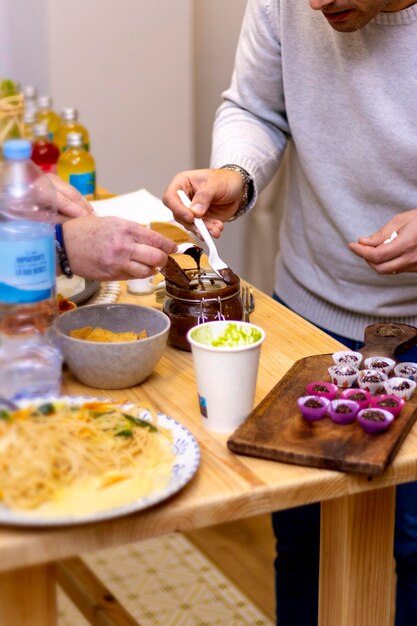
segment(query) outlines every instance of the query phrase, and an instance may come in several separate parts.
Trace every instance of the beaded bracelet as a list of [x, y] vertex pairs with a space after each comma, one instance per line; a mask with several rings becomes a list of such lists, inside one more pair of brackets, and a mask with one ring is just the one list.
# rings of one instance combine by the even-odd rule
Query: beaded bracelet
[[64, 239], [63, 235], [62, 224], [55, 224], [56, 247], [56, 251], [61, 270], [64, 275], [68, 278], [72, 278], [73, 275], [66, 252]]
[[253, 181], [250, 175], [246, 170], [239, 166], [235, 164], [227, 164], [222, 166], [219, 168], [231, 171], [235, 171], [239, 173], [243, 181], [243, 187], [242, 198], [239, 207], [237, 211], [228, 221], [229, 222], [233, 221], [246, 213], [251, 200], [253, 195]]

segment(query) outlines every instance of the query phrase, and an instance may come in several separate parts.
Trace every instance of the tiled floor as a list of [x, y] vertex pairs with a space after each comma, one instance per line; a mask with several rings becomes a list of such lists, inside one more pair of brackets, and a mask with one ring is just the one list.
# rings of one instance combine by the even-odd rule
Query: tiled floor
[[[217, 569], [187, 538], [180, 534], [174, 534], [100, 552], [83, 557], [87, 564], [139, 623], [143, 626], [247, 626], [272, 626], [272, 622], [260, 612], [242, 592]], [[65, 595], [59, 591], [59, 626], [89, 626], [87, 622]]]

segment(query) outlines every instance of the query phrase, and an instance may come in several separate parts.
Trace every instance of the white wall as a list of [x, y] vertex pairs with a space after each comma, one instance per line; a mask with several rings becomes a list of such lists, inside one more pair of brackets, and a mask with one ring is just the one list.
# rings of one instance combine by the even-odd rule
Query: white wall
[[49, 84], [47, 15], [46, 0], [0, 0], [0, 76], [16, 79], [22, 85], [35, 83], [42, 91], [48, 89]]
[[92, 151], [97, 161], [98, 182], [116, 193], [128, 192], [143, 186], [159, 196], [180, 163], [190, 168], [193, 154], [192, 122], [193, 117], [192, 96], [192, 48], [191, 43], [192, 13], [190, 0], [159, 0], [151, 3], [145, 0], [72, 0], [48, 0], [50, 87], [58, 106], [78, 106], [82, 120], [90, 130]]

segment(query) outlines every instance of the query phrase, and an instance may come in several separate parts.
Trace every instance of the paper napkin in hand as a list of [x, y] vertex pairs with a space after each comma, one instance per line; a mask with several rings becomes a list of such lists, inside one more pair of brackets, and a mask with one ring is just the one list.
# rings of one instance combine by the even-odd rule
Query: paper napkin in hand
[[175, 223], [173, 213], [164, 205], [160, 199], [143, 188], [137, 191], [102, 200], [92, 201], [91, 204], [96, 214], [102, 217], [107, 216], [115, 216], [145, 225], [155, 222], [170, 222]]

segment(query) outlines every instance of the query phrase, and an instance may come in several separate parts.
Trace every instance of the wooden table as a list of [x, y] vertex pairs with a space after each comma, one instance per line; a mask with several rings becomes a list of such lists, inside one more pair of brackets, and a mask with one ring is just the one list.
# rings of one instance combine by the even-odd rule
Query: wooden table
[[[114, 398], [149, 403], [184, 424], [199, 440], [202, 456], [198, 473], [181, 492], [166, 502], [139, 513], [106, 522], [59, 528], [27, 529], [3, 527], [0, 532], [0, 626], [52, 626], [56, 624], [54, 565], [62, 559], [105, 548], [177, 531], [184, 531], [314, 502], [322, 502], [322, 533], [320, 587], [320, 626], [388, 626], [391, 601], [395, 484], [417, 479], [417, 425], [412, 429], [394, 462], [383, 475], [375, 478], [285, 464], [235, 455], [226, 449], [226, 436], [209, 434], [201, 425], [191, 354], [169, 347], [149, 380], [136, 388], [107, 392]], [[340, 347], [338, 343], [265, 295], [255, 290], [257, 305], [251, 319], [266, 330], [266, 339], [262, 348], [256, 400], [260, 401], [297, 359], [309, 355], [332, 352]], [[93, 395], [98, 391], [84, 386], [66, 373], [63, 388], [63, 393]], [[130, 296], [123, 291], [121, 300], [149, 305], [153, 297]]]

